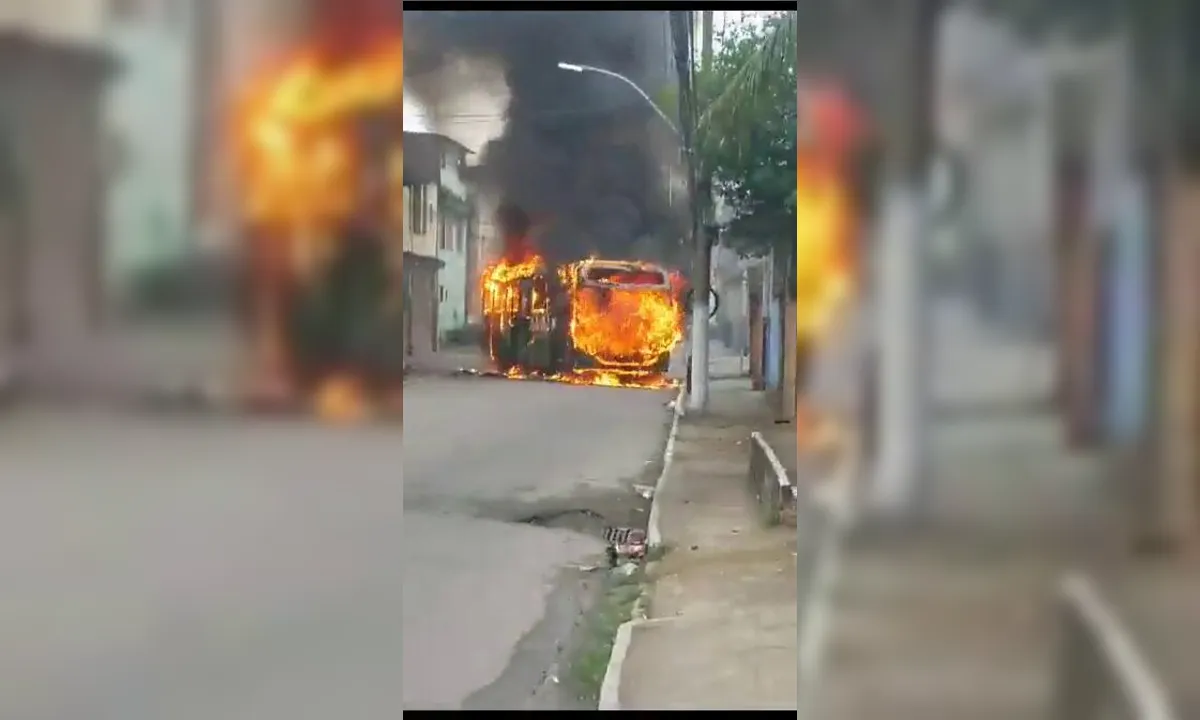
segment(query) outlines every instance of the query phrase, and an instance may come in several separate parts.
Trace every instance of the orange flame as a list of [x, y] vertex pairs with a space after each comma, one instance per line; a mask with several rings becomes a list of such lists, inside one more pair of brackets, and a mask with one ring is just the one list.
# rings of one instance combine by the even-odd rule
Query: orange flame
[[[587, 281], [583, 279], [596, 261], [588, 260], [558, 268], [558, 275], [569, 302], [569, 339], [575, 351], [590, 357], [600, 365], [599, 369], [569, 371], [547, 378], [564, 383], [624, 387], [672, 387], [675, 382], [663, 376], [658, 365], [682, 338], [682, 314], [672, 285], [662, 272], [649, 266], [626, 263], [605, 265], [607, 275]], [[547, 285], [535, 286], [527, 307], [523, 308], [519, 282], [547, 274], [545, 262], [540, 256], [532, 255], [519, 262], [500, 261], [487, 268], [480, 277], [483, 312], [493, 327], [504, 331], [523, 312], [532, 317], [550, 315], [552, 306]], [[513, 379], [527, 377], [528, 369], [515, 368], [505, 371]], [[495, 348], [488, 347], [495, 361]]]
[[[656, 271], [632, 269], [594, 284], [576, 284], [573, 293], [570, 334], [576, 348], [608, 366], [642, 370], [652, 367], [682, 339], [682, 315], [670, 287], [656, 287], [654, 281], [662, 276]], [[574, 278], [587, 272], [590, 263], [586, 261], [575, 266]]]
[[799, 178], [797, 192], [797, 318], [799, 338], [813, 337], [822, 333], [832, 322], [835, 314], [849, 294], [851, 287], [850, 264], [847, 259], [852, 229], [852, 213], [846, 185], [835, 174]]
[[[254, 323], [255, 367], [261, 384], [287, 386], [289, 360], [283, 339], [283, 288], [303, 282], [309, 271], [330, 255], [341, 226], [364, 211], [379, 191], [366, 179], [362, 129], [358, 124], [364, 116], [402, 106], [403, 49], [398, 30], [391, 34], [372, 34], [369, 41], [348, 52], [331, 53], [317, 41], [293, 53], [249, 83], [237, 107], [232, 132], [242, 211], [259, 259], [254, 280], [258, 306]], [[345, 408], [365, 402], [359, 383], [336, 377], [319, 390], [314, 402], [319, 412], [342, 420], [363, 415]], [[386, 179], [391, 221], [397, 218], [400, 205], [399, 174], [392, 172]], [[400, 167], [401, 150], [397, 141], [387, 164], [390, 170]]]
[[401, 99], [403, 76], [403, 49], [399, 37], [386, 40], [335, 66], [327, 66], [316, 51], [302, 51], [287, 60], [281, 69], [265, 75], [252, 83], [237, 117], [235, 136], [244, 214], [251, 223], [297, 232], [325, 230], [354, 213], [360, 187], [358, 140], [352, 122], [364, 113], [396, 105]]

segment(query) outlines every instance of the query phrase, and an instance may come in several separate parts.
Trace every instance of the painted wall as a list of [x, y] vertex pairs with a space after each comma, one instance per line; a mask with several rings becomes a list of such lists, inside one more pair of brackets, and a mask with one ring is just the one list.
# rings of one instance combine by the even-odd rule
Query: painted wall
[[1131, 174], [1119, 190], [1116, 223], [1107, 260], [1107, 305], [1109, 328], [1107, 335], [1106, 421], [1108, 438], [1120, 446], [1128, 447], [1140, 438], [1145, 425], [1149, 391], [1149, 374], [1152, 314], [1150, 223], [1145, 183]]
[[12, 29], [39, 35], [51, 40], [92, 45], [102, 44], [102, 30], [107, 0], [58, 0], [51, 2], [44, 0], [3, 0], [0, 4], [0, 28], [7, 30]]
[[444, 263], [438, 274], [439, 290], [439, 333], [442, 338], [448, 333], [464, 326], [467, 322], [467, 280], [468, 220], [447, 215], [441, 218], [438, 257]]
[[183, 257], [191, 245], [189, 219], [191, 114], [191, 51], [187, 26], [168, 26], [152, 21], [110, 26], [107, 35], [108, 43], [124, 64], [124, 71], [110, 87], [106, 111], [110, 187], [107, 205], [107, 229], [106, 276], [118, 291], [137, 271]]

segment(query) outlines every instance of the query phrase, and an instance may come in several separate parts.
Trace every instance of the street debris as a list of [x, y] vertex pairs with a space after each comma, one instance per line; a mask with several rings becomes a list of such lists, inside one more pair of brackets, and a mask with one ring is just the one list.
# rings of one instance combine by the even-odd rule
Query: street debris
[[648, 500], [652, 498], [656, 489], [651, 486], [639, 484], [634, 484], [633, 488], [639, 495]]
[[460, 367], [454, 374], [460, 376], [487, 378], [507, 378], [505, 374], [496, 370], [471, 368], [467, 367]]
[[637, 528], [625, 527], [610, 527], [604, 529], [603, 538], [608, 544], [606, 551], [607, 558], [611, 567], [616, 567], [623, 560], [639, 560], [645, 557], [647, 549], [647, 540], [645, 531]]

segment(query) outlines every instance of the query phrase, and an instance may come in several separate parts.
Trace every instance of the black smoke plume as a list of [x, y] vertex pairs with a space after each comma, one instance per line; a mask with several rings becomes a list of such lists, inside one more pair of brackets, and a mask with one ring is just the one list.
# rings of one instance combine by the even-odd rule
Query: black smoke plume
[[[405, 13], [406, 84], [434, 103], [443, 94], [454, 94], [454, 87], [432, 87], [420, 80], [459, 56], [488, 62], [502, 69], [510, 94], [504, 134], [485, 147], [476, 182], [505, 208], [499, 220], [508, 237], [520, 226], [533, 227], [538, 251], [557, 262], [595, 255], [609, 258], [628, 258], [649, 252], [664, 260], [680, 229], [668, 206], [666, 169], [662, 160], [673, 156], [674, 134], [634, 90], [616, 78], [559, 69], [558, 62], [600, 67], [629, 77], [659, 102], [674, 95], [668, 13], [655, 11], [563, 12], [410, 12]], [[647, 235], [656, 239], [652, 244], [638, 243]]]

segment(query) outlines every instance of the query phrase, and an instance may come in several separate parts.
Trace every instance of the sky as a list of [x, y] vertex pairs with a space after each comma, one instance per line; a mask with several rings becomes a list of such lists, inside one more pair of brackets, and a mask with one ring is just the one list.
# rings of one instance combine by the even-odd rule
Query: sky
[[[426, 110], [417, 97], [406, 94], [404, 98], [403, 113], [403, 125], [405, 130], [411, 132], [430, 132], [434, 131], [427, 121]], [[764, 14], [760, 11], [714, 11], [714, 35], [719, 36], [725, 27], [742, 22], [751, 22], [758, 21]]]
[[404, 130], [411, 132], [432, 132], [432, 129], [427, 122], [425, 118], [425, 110], [418, 99], [406, 93], [403, 98], [403, 112], [402, 121]]

